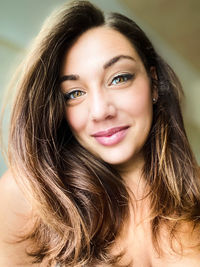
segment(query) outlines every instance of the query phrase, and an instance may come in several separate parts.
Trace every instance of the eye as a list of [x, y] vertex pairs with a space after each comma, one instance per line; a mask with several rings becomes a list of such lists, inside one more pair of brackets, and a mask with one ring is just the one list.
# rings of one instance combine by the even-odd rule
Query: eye
[[74, 90], [65, 94], [64, 95], [65, 100], [68, 101], [66, 100], [76, 99], [80, 97], [85, 94], [85, 92], [80, 90]]
[[112, 79], [114, 80], [111, 81], [111, 85], [117, 85], [121, 83], [123, 83], [129, 80], [133, 79], [134, 75], [132, 74], [126, 73], [128, 74], [122, 74], [118, 75]]

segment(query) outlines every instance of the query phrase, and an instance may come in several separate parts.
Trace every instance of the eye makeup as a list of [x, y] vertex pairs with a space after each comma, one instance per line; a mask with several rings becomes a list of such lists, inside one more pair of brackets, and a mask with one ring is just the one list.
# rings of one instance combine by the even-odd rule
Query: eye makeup
[[119, 74], [114, 77], [109, 85], [118, 85], [122, 83], [124, 83], [128, 81], [133, 79], [134, 78], [134, 74], [130, 73], [121, 73], [123, 74]]
[[[129, 81], [134, 79], [135, 75], [136, 74], [130, 73], [122, 73], [115, 75], [112, 79], [110, 83], [109, 81], [109, 86], [119, 86], [124, 84]], [[78, 89], [74, 89], [68, 92], [64, 93], [64, 97], [65, 101], [76, 100], [80, 98], [81, 97], [86, 94], [86, 92], [82, 90]]]
[[66, 101], [70, 100], [74, 100], [80, 97], [85, 94], [87, 94], [83, 91], [78, 89], [74, 89], [74, 90], [64, 93], [64, 97]]

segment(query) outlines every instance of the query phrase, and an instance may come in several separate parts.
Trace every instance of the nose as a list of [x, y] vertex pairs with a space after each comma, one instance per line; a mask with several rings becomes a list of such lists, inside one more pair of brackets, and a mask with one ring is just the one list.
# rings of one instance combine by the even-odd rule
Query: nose
[[110, 119], [116, 116], [116, 104], [115, 106], [114, 101], [112, 98], [106, 91], [102, 89], [103, 90], [93, 90], [93, 92], [89, 101], [90, 101], [90, 115], [91, 119], [95, 121], [99, 121], [107, 119]]

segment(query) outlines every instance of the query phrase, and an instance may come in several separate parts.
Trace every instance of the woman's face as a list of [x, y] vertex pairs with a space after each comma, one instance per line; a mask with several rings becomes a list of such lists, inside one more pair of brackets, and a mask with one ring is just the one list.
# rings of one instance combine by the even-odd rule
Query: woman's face
[[152, 94], [150, 86], [150, 81], [143, 64], [140, 58], [128, 39], [118, 32], [110, 28], [104, 27], [100, 27], [89, 30], [81, 35], [74, 44], [68, 51], [64, 57], [61, 74], [62, 80], [61, 87], [66, 99], [66, 118], [74, 135], [81, 145], [94, 154], [106, 162], [115, 165], [132, 164], [137, 158], [141, 158], [141, 151], [149, 133], [152, 121]]

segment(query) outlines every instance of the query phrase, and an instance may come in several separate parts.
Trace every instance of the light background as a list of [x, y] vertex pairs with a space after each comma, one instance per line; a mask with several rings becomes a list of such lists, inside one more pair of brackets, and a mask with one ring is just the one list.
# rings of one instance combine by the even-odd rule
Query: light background
[[[146, 0], [93, 0], [92, 2], [107, 11], [115, 11], [123, 13], [131, 17], [145, 30], [155, 46], [160, 53], [175, 70], [182, 82], [186, 96], [183, 108], [186, 127], [190, 142], [199, 162], [200, 162], [200, 100], [200, 55], [199, 51], [200, 45], [200, 0], [176, 0], [172, 1], [164, 0], [154, 0], [150, 1]], [[0, 103], [1, 107], [6, 90], [6, 86], [10, 80], [14, 71], [26, 53], [31, 42], [38, 32], [45, 18], [57, 7], [66, 2], [62, 0], [16, 0], [0, 0]], [[8, 136], [8, 124], [10, 109], [9, 104], [4, 118], [3, 133], [5, 144]], [[2, 155], [0, 155], [0, 177], [7, 167]], [[12, 98], [12, 90], [8, 96], [8, 98]]]

